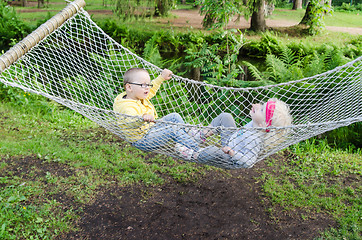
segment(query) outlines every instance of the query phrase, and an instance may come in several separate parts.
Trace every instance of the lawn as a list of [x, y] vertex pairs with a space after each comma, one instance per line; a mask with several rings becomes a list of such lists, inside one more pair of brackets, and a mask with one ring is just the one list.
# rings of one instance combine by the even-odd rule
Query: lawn
[[234, 239], [250, 238], [255, 239], [285, 239], [291, 237], [301, 239], [360, 239], [361, 229], [361, 184], [362, 156], [360, 151], [353, 153], [331, 148], [322, 141], [306, 141], [295, 145], [259, 163], [254, 168], [229, 171], [180, 161], [161, 155], [139, 151], [84, 117], [51, 101], [22, 91], [11, 90], [14, 102], [0, 104], [0, 160], [0, 209], [1, 237], [5, 239], [74, 239], [100, 238], [107, 239], [139, 239], [145, 236], [167, 239], [195, 238], [203, 239], [228, 237]]

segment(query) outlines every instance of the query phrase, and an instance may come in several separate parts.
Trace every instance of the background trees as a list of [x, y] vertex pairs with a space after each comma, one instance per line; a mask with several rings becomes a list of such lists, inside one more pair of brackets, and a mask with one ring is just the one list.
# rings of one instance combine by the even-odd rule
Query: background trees
[[[251, 18], [250, 30], [264, 32], [267, 28], [265, 18], [266, 15], [270, 14], [270, 11], [267, 11], [266, 6], [274, 6], [274, 3], [284, 2], [280, 0], [265, 1], [267, 0], [234, 0], [230, 1], [222, 0], [202, 0], [197, 3], [202, 6], [200, 9], [200, 13], [205, 15], [203, 21], [203, 25], [205, 28], [210, 27], [214, 28], [225, 27], [233, 17], [239, 18], [243, 16], [247, 19]], [[330, 0], [311, 0], [308, 4], [305, 15], [300, 23], [308, 26], [308, 33], [312, 35], [318, 34], [324, 27], [324, 16], [331, 12]], [[293, 5], [293, 9], [297, 10], [302, 8], [302, 0], [294, 0]]]
[[114, 0], [114, 4], [115, 8], [114, 11], [116, 15], [123, 19], [146, 17], [159, 16], [164, 16], [168, 14], [168, 13], [175, 4], [175, 0]]
[[308, 31], [309, 35], [314, 35], [320, 33], [321, 30], [325, 27], [324, 20], [325, 15], [331, 13], [331, 5], [329, 5], [328, 0], [327, 1], [323, 0], [312, 0], [308, 3], [305, 14], [303, 18], [300, 23], [309, 26]]
[[260, 31], [265, 31], [266, 27], [265, 18], [265, 0], [233, 0], [229, 1], [223, 0], [218, 0], [214, 1], [210, 0], [202, 0], [197, 3], [202, 6], [200, 9], [200, 13], [205, 15], [203, 22], [203, 27], [212, 27], [217, 28], [226, 26], [233, 17], [241, 18], [244, 15], [246, 19], [251, 17], [251, 30]]

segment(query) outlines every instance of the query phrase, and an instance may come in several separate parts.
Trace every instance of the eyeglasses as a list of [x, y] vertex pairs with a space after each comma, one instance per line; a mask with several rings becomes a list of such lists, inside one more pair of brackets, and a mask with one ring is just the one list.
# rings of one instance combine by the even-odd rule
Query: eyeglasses
[[153, 86], [153, 84], [148, 84], [142, 83], [144, 84], [136, 83], [130, 83], [130, 82], [127, 84], [131, 84], [141, 86], [143, 88], [148, 88], [146, 87], [152, 88]]

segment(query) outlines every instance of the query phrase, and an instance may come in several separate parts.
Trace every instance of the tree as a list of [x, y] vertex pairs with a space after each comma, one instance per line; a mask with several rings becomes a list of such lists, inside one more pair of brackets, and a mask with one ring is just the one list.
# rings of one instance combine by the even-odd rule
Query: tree
[[196, 3], [201, 5], [200, 13], [205, 15], [203, 22], [203, 27], [211, 27], [215, 28], [226, 27], [229, 22], [234, 16], [241, 17], [243, 9], [242, 8], [247, 2], [246, 11], [244, 8], [244, 16], [247, 18], [251, 17], [251, 29], [257, 31], [265, 31], [266, 27], [265, 18], [265, 0], [233, 0], [229, 1], [225, 0], [201, 0]]
[[207, 27], [216, 28], [225, 28], [233, 17], [236, 15], [240, 16], [241, 12], [240, 8], [241, 6], [240, 2], [236, 1], [221, 0], [202, 0], [196, 3], [201, 6], [200, 10], [200, 14], [205, 14], [205, 16], [202, 23], [204, 28], [209, 28]]
[[172, 0], [155, 0], [156, 4], [156, 8], [155, 15], [158, 16], [166, 16], [171, 9], [174, 5], [174, 1]]
[[293, 9], [292, 7], [293, 10], [302, 9], [302, 2], [304, 1], [300, 0], [294, 0], [293, 3]]
[[44, 0], [38, 0], [38, 8], [40, 8], [44, 7]]
[[163, 16], [168, 14], [168, 13], [174, 5], [174, 0], [138, 0], [134, 1], [126, 0], [114, 0], [114, 11], [117, 16], [123, 19], [136, 18], [141, 18], [155, 16]]
[[266, 29], [265, 12], [265, 0], [253, 0], [249, 1], [249, 6], [251, 5], [250, 10], [251, 8], [251, 23], [250, 30], [257, 31], [263, 31], [263, 33]]
[[321, 32], [324, 27], [325, 27], [324, 20], [325, 15], [330, 13], [332, 12], [331, 7], [330, 5], [326, 3], [326, 0], [312, 0], [308, 3], [305, 14], [303, 18], [299, 24], [301, 24], [309, 26], [308, 31], [309, 35], [315, 35]]

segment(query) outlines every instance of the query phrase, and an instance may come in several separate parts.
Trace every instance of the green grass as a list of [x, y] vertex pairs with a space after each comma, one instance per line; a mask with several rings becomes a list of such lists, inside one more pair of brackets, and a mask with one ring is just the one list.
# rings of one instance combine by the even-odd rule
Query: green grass
[[[357, 27], [362, 28], [361, 16], [362, 12], [349, 12], [351, 13], [335, 11], [332, 14], [325, 16], [325, 24], [326, 26], [349, 27]], [[296, 10], [282, 9], [275, 9], [273, 13], [269, 18], [275, 20], [287, 20], [292, 22], [299, 23], [303, 17], [305, 13], [305, 9]]]
[[5, 187], [2, 187], [0, 193], [0, 239], [48, 239], [57, 234], [63, 231], [73, 230], [75, 228], [67, 224], [77, 217], [77, 213], [72, 209], [65, 210], [59, 207], [61, 204], [56, 201], [45, 198], [33, 201], [30, 204], [31, 199], [42, 195], [43, 190], [41, 181], [25, 182], [20, 178], [14, 177], [0, 177], [0, 186], [5, 185]]
[[276, 8], [273, 12], [271, 16], [267, 17], [270, 19], [275, 20], [285, 20], [293, 22], [299, 23], [303, 17], [305, 13], [305, 9], [293, 10]]
[[[116, 183], [118, 187], [132, 184], [159, 185], [171, 179], [181, 182], [197, 181], [210, 167], [197, 166], [191, 163], [182, 164], [168, 157], [139, 151], [98, 126], [93, 122], [70, 110], [65, 109], [56, 103], [50, 102], [42, 97], [28, 94], [21, 91], [12, 91], [22, 97], [15, 103], [0, 103], [1, 122], [0, 133], [0, 192], [0, 239], [50, 239], [62, 233], [73, 230], [81, 208], [70, 209], [57, 200], [56, 196], [61, 195], [79, 205], [91, 203], [96, 195], [97, 189], [104, 188]], [[29, 168], [22, 164], [19, 171], [12, 166], [22, 159], [30, 159], [38, 161], [41, 166], [35, 164]], [[50, 165], [49, 170], [43, 170], [43, 166]]]
[[[26, 108], [22, 108], [9, 112], [9, 118], [14, 119], [11, 123], [5, 124], [0, 130], [0, 134], [5, 137], [0, 139], [0, 155], [35, 155], [48, 160], [56, 160], [57, 162], [69, 164], [74, 167], [90, 167], [101, 171], [105, 174], [114, 174], [118, 180], [125, 184], [129, 184], [137, 182], [142, 182], [146, 184], [158, 184], [164, 181], [154, 173], [158, 171], [176, 176], [179, 171], [182, 167], [170, 158], [156, 157], [151, 162], [145, 163], [143, 158], [148, 154], [134, 148], [128, 143], [124, 142], [117, 144], [110, 144], [115, 140], [116, 136], [106, 132], [93, 122], [85, 118], [79, 114], [67, 109], [63, 110], [59, 110], [59, 105], [53, 102], [49, 102], [39, 96], [40, 101], [30, 101]], [[193, 171], [197, 171], [200, 169], [191, 163], [186, 165]], [[183, 173], [181, 169], [180, 176], [175, 177], [186, 181], [190, 176], [180, 177]], [[6, 105], [1, 105], [0, 111], [6, 112]], [[12, 131], [15, 127], [18, 131]], [[176, 169], [170, 169], [171, 166]], [[29, 98], [33, 98], [32, 94]]]
[[[50, 239], [60, 234], [73, 230], [81, 208], [69, 209], [55, 197], [61, 194], [80, 206], [91, 203], [100, 187], [106, 188], [117, 182], [117, 187], [131, 184], [160, 185], [171, 179], [181, 182], [196, 181], [207, 172], [215, 168], [197, 166], [191, 163], [180, 163], [166, 156], [142, 152], [121, 141], [115, 136], [101, 129], [94, 123], [80, 115], [43, 98], [19, 91], [12, 92], [21, 95], [15, 103], [0, 103], [0, 136], [0, 209], [0, 238], [11, 239]], [[361, 181], [362, 161], [361, 151], [354, 153], [331, 149], [325, 142], [306, 141], [290, 147], [287, 162], [276, 162], [272, 159], [267, 160], [268, 165], [267, 169], [259, 169], [264, 193], [277, 209], [281, 206], [287, 212], [293, 213], [296, 209], [304, 211], [303, 218], [308, 218], [320, 213], [332, 216], [339, 223], [339, 228], [326, 230], [320, 239], [361, 239], [362, 195]], [[27, 167], [23, 165], [20, 172], [12, 166], [17, 160], [28, 159], [37, 159], [39, 163]], [[44, 172], [39, 164], [53, 166]], [[68, 174], [61, 174], [57, 167]], [[275, 209], [269, 209], [272, 215]]]
[[326, 26], [348, 27], [355, 27], [362, 28], [362, 23], [361, 18], [362, 12], [353, 12], [349, 13], [343, 12], [333, 12], [332, 15], [328, 16], [325, 17], [325, 22]]
[[[361, 185], [362, 167], [362, 155], [361, 149], [355, 153], [351, 153], [344, 151], [331, 149], [324, 141], [317, 142], [314, 140], [309, 140], [290, 147], [291, 153], [288, 158], [288, 162], [275, 169], [273, 172], [264, 172], [261, 178], [264, 182], [264, 191], [270, 199], [273, 204], [281, 206], [287, 211], [292, 212], [296, 209], [301, 209], [306, 213], [305, 216], [312, 216], [316, 213], [324, 213], [333, 216], [336, 221], [339, 225], [339, 229], [329, 229], [324, 232], [321, 239], [361, 239], [362, 227], [362, 189]], [[273, 166], [275, 163], [271, 160], [268, 165]]]
[[[68, 5], [65, 1], [57, 0], [49, 2], [51, 3], [45, 5], [44, 7], [39, 9], [37, 6], [30, 6], [26, 7], [14, 6], [14, 8], [18, 13], [18, 18], [28, 23], [32, 23], [41, 22], [50, 18], [59, 12]], [[85, 11], [100, 10], [112, 10], [112, 6], [110, 6], [110, 1], [107, 6], [103, 6], [103, 1], [95, 0], [90, 1], [86, 1]], [[100, 20], [112, 18], [113, 19], [117, 19], [116, 15], [100, 14], [94, 14], [90, 13], [93, 20]], [[31, 13], [27, 11], [33, 10]], [[38, 13], [37, 10], [41, 10]]]

